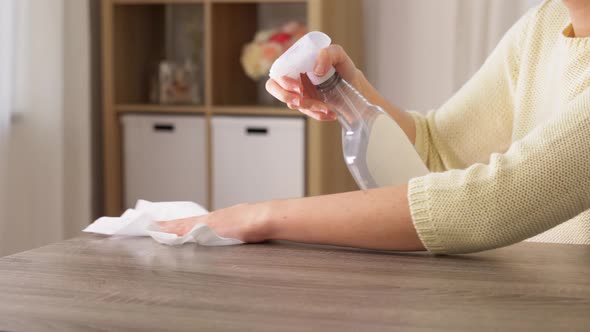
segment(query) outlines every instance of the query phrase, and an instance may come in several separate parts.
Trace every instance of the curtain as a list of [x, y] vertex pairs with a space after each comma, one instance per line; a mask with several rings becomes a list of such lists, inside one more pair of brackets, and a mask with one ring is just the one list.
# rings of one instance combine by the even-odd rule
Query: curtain
[[10, 16], [11, 26], [9, 39], [14, 40], [10, 45], [2, 44], [11, 48], [10, 75], [5, 82], [5, 88], [11, 91], [9, 110], [4, 110], [4, 118], [11, 126], [5, 125], [2, 140], [4, 147], [0, 157], [4, 165], [2, 190], [0, 192], [0, 202], [5, 205], [0, 211], [0, 256], [36, 247], [62, 238], [63, 216], [61, 209], [63, 197], [63, 34], [63, 2], [59, 0], [0, 0], [5, 5], [10, 2], [10, 14], [2, 13]]
[[75, 235], [90, 222], [91, 183], [90, 92], [90, 13], [88, 0], [0, 0], [0, 122], [0, 168], [0, 221], [0, 256], [26, 250], [60, 240]]
[[12, 111], [13, 87], [14, 76], [13, 71], [15, 52], [15, 24], [16, 0], [0, 0], [0, 142], [5, 142], [5, 138], [10, 122], [10, 116]]
[[[0, 211], [4, 211], [6, 207], [4, 196], [5, 197], [7, 191], [6, 178], [7, 148], [8, 132], [11, 121], [11, 116], [13, 109], [13, 101], [14, 97], [13, 93], [15, 54], [15, 40], [16, 26], [15, 22], [16, 6], [16, 0], [0, 0]], [[3, 231], [2, 223], [0, 219], [0, 235]]]
[[365, 65], [364, 70], [368, 78], [387, 98], [403, 108], [426, 111], [440, 106], [482, 65], [485, 59], [507, 30], [533, 5], [538, 4], [539, 0], [364, 0], [365, 39]]
[[460, 0], [457, 5], [456, 10], [457, 19], [455, 28], [456, 34], [454, 54], [454, 87], [458, 88], [470, 77], [476, 72], [509, 28], [531, 7], [539, 2], [539, 0]]

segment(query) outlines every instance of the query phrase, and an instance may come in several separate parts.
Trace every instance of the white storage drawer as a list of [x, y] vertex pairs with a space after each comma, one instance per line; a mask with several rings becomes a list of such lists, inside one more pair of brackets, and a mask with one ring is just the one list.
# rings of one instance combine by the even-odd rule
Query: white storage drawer
[[303, 197], [305, 188], [305, 120], [300, 118], [248, 117], [235, 117], [219, 116], [212, 119], [213, 133], [213, 208], [217, 209], [241, 203], [252, 202], [283, 198]]
[[152, 201], [194, 201], [206, 207], [208, 198], [207, 171], [207, 160], [206, 123], [204, 117], [189, 115], [133, 115], [122, 115], [123, 137], [124, 187], [125, 207], [133, 207], [137, 199], [144, 199]]

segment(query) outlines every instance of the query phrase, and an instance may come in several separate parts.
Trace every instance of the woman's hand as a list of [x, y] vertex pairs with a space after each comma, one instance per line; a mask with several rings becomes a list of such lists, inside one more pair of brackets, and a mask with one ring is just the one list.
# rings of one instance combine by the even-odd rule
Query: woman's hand
[[267, 240], [283, 240], [299, 242], [387, 250], [424, 250], [412, 221], [407, 196], [407, 185], [381, 188], [376, 189], [302, 198], [284, 199], [252, 204], [243, 204], [212, 212], [208, 215], [158, 223], [163, 231], [183, 235], [190, 231], [197, 223], [205, 223], [221, 236], [238, 239], [250, 243], [261, 242]]
[[[324, 121], [331, 121], [336, 119], [336, 115], [330, 111], [328, 106], [319, 100], [308, 97], [303, 94], [304, 88], [299, 81], [288, 77], [284, 77], [277, 80], [269, 79], [266, 84], [266, 88], [269, 93], [279, 100], [287, 104], [288, 108], [300, 110], [303, 113], [317, 120]], [[314, 74], [321, 77], [325, 75], [329, 70], [331, 66], [334, 66], [337, 72], [348, 82], [360, 91], [360, 82], [362, 74], [356, 67], [353, 62], [340, 45], [332, 45], [321, 50], [318, 55], [314, 69]]]
[[189, 232], [196, 224], [201, 223], [206, 224], [218, 234], [223, 237], [232, 238], [251, 243], [260, 242], [268, 240], [269, 228], [265, 218], [268, 204], [263, 203], [257, 204], [242, 204], [212, 212], [206, 215], [163, 222], [158, 222], [159, 227], [163, 232], [172, 233], [182, 236]]

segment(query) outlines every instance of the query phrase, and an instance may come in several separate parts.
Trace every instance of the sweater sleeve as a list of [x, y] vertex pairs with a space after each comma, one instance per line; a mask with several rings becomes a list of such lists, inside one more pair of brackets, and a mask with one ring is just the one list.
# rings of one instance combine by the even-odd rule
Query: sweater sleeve
[[415, 146], [430, 171], [441, 171], [464, 168], [477, 162], [487, 162], [490, 155], [495, 152], [504, 152], [510, 146], [514, 106], [513, 101], [518, 77], [519, 59], [521, 44], [524, 39], [532, 11], [517, 22], [505, 35], [477, 73], [452, 97], [441, 107], [425, 116], [416, 112], [410, 112], [416, 125], [416, 141]]
[[488, 164], [477, 163], [464, 170], [452, 170], [412, 179], [409, 184], [409, 197], [411, 214], [419, 236], [429, 251], [436, 253], [468, 253], [500, 247], [515, 243], [540, 233], [572, 218], [590, 208], [590, 165], [588, 159], [590, 149], [590, 88], [569, 103], [552, 118], [536, 128], [523, 138], [513, 143], [505, 153], [492, 155]]

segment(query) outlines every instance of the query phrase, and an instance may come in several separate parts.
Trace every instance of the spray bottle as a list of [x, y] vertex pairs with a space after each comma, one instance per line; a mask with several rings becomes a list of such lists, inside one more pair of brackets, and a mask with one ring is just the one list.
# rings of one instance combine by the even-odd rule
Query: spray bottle
[[427, 174], [428, 170], [404, 132], [395, 121], [381, 108], [368, 102], [360, 93], [340, 76], [333, 66], [323, 78], [314, 75], [313, 70], [319, 51], [332, 43], [330, 37], [323, 33], [315, 31], [304, 36], [275, 61], [270, 70], [270, 78], [277, 79], [284, 76], [300, 80], [300, 74], [306, 74], [316, 88], [321, 100], [329, 106], [332, 111], [336, 113], [338, 121], [342, 128], [342, 140], [344, 159], [353, 177], [361, 189], [366, 189], [405, 184], [411, 178]]

